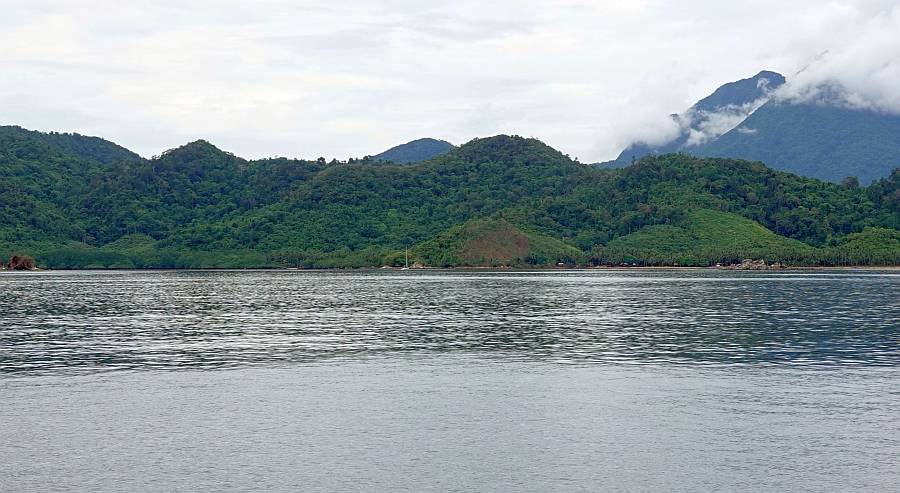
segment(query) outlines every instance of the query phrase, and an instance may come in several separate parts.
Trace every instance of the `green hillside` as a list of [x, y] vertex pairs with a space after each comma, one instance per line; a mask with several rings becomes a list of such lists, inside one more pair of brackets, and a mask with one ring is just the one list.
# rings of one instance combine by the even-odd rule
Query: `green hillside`
[[806, 176], [837, 182], [848, 176], [855, 176], [863, 183], [869, 183], [888, 174], [900, 165], [900, 116], [871, 111], [851, 109], [813, 104], [794, 104], [769, 102], [751, 115], [739, 126], [715, 140], [686, 151], [700, 156], [725, 156], [762, 161], [775, 168]]
[[900, 265], [900, 231], [894, 229], [878, 228], [867, 228], [863, 232], [851, 234], [842, 238], [834, 245], [824, 249], [819, 254], [821, 263], [837, 265]]
[[406, 164], [417, 163], [446, 153], [455, 148], [451, 143], [441, 140], [429, 138], [423, 138], [393, 147], [370, 158], [375, 161], [388, 161], [397, 164]]
[[65, 133], [53, 132], [47, 133], [27, 130], [17, 126], [0, 126], [0, 138], [7, 137], [19, 137], [29, 139], [43, 144], [59, 152], [83, 159], [96, 161], [103, 164], [112, 164], [127, 160], [137, 160], [142, 159], [139, 155], [121, 146], [98, 137], [86, 136], [75, 133]]
[[[898, 263], [894, 237], [884, 232], [900, 230], [900, 171], [867, 187], [828, 183], [776, 171], [760, 163], [729, 159], [701, 159], [678, 154], [650, 157], [621, 170], [599, 170], [576, 162], [537, 140], [511, 136], [483, 138], [416, 165], [373, 164], [371, 160], [338, 162], [273, 159], [247, 161], [203, 141], [193, 142], [150, 160], [138, 159], [110, 163], [65, 153], [26, 133], [0, 136], [0, 171], [6, 179], [0, 193], [0, 254], [25, 253], [47, 267], [362, 267], [394, 263], [407, 248], [427, 265], [537, 265], [607, 260], [602, 255], [627, 254], [649, 263], [715, 263], [727, 256], [749, 255], [804, 264]], [[809, 254], [829, 250], [833, 255]]]
[[790, 263], [800, 263], [817, 249], [802, 242], [777, 235], [756, 222], [732, 213], [705, 209], [699, 209], [690, 212], [673, 224], [647, 226], [633, 233], [617, 238], [592, 252], [595, 262], [612, 264], [627, 263], [638, 263], [642, 265], [665, 265], [704, 266], [719, 263], [734, 263], [746, 258], [751, 258]]

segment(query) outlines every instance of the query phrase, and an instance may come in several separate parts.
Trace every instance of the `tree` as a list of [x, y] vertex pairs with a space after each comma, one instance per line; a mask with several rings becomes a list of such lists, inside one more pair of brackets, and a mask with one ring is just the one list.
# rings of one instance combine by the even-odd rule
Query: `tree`
[[860, 184], [859, 179], [855, 176], [848, 176], [843, 178], [841, 182], [842, 186], [849, 188], [859, 188]]

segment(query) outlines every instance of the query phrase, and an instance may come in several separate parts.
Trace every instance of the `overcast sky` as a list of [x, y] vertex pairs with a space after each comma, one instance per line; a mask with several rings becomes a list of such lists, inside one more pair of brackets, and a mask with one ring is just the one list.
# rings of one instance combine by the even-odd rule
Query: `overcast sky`
[[812, 62], [791, 90], [802, 95], [820, 81], [834, 79], [846, 85], [858, 105], [900, 112], [900, 9], [895, 1], [760, 0], [739, 2], [717, 0], [677, 1], [441, 1], [419, 0], [375, 1], [82, 1], [0, 0], [0, 123], [41, 130], [72, 131], [107, 138], [148, 157], [200, 137], [241, 156], [345, 157], [371, 154], [424, 135], [462, 144], [474, 137], [508, 133], [536, 137], [585, 162], [611, 159], [630, 141], [666, 126], [666, 115], [681, 111], [720, 85], [770, 68], [789, 77]]

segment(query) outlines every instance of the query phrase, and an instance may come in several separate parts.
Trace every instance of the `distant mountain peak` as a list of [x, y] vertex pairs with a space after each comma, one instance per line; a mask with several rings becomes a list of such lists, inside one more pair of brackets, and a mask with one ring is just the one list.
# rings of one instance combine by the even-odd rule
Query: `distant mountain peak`
[[703, 156], [728, 157], [762, 161], [776, 168], [803, 175], [836, 182], [852, 174], [865, 184], [888, 175], [900, 162], [900, 116], [866, 108], [855, 107], [842, 86], [835, 83], [821, 84], [798, 94], [788, 94], [785, 77], [773, 71], [762, 71], [753, 77], [725, 84], [681, 114], [673, 117], [680, 130], [678, 137], [664, 144], [652, 145], [636, 142], [627, 147], [615, 161], [599, 164], [605, 167], [622, 167], [647, 155], [680, 152]]
[[450, 151], [456, 147], [447, 141], [431, 138], [420, 138], [391, 148], [372, 157], [374, 160], [385, 161], [389, 161], [399, 164], [411, 164], [426, 160]]
[[442, 144], [447, 144], [453, 146], [448, 142], [440, 139], [436, 139], [428, 137], [423, 138], [415, 139], [405, 144], [407, 145], [410, 144], [435, 144], [433, 143]]
[[767, 96], [786, 82], [785, 77], [777, 72], [763, 70], [754, 76], [725, 84], [719, 87], [710, 95], [697, 102], [691, 109], [695, 111], [713, 111], [730, 106], [742, 106], [756, 101]]
[[754, 111], [767, 102], [772, 94], [787, 81], [785, 77], [777, 72], [764, 70], [751, 77], [721, 85], [713, 93], [694, 104], [683, 113], [670, 116], [679, 128], [677, 136], [668, 142], [657, 145], [649, 145], [639, 139], [624, 149], [614, 162], [604, 164], [614, 166], [625, 166], [634, 160], [650, 154], [660, 154], [684, 150], [704, 144], [715, 139], [736, 127]]

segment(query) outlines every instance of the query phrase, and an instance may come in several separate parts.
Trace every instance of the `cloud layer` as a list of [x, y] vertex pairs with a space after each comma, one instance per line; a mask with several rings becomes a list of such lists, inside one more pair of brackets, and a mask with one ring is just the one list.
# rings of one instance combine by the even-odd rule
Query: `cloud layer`
[[429, 136], [461, 143], [474, 137], [506, 132], [535, 136], [585, 162], [611, 158], [633, 139], [664, 140], [677, 130], [666, 115], [682, 111], [722, 83], [769, 69], [791, 75], [807, 65], [784, 91], [783, 98], [810, 98], [823, 81], [840, 81], [847, 104], [900, 112], [898, 11], [891, 1], [794, 1], [717, 2], [532, 0], [491, 2], [369, 1], [145, 1], [124, 2], [41, 0], [26, 2], [0, 0], [0, 122], [44, 130], [72, 131], [103, 136], [148, 156], [197, 138], [205, 138], [230, 151], [249, 157], [275, 155], [338, 158], [371, 154], [418, 137]]
[[787, 101], [838, 105], [852, 108], [900, 113], [900, 6], [894, 6], [874, 13], [850, 12], [846, 23], [857, 27], [851, 32], [846, 31], [846, 37], [841, 37], [790, 79], [777, 96]]
[[770, 97], [763, 97], [754, 101], [740, 105], [729, 105], [718, 108], [716, 112], [702, 111], [697, 114], [689, 114], [689, 121], [685, 122], [685, 130], [689, 133], [685, 146], [696, 146], [704, 144], [720, 136], [736, 127], [753, 112], [768, 101]]

